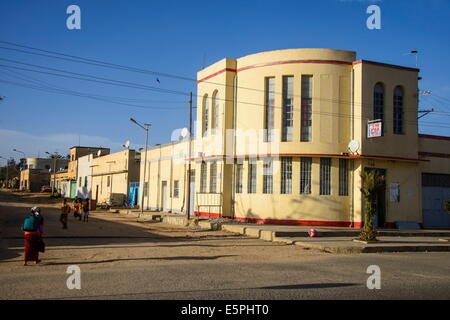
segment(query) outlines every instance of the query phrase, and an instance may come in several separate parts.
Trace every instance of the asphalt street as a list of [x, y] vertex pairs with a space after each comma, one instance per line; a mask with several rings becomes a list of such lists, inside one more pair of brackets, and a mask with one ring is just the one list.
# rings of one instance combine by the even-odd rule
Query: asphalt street
[[[68, 230], [63, 230], [59, 222], [59, 203], [42, 196], [10, 194], [0, 190], [0, 299], [231, 299], [235, 300], [260, 299], [266, 300], [293, 299], [450, 299], [450, 253], [397, 253], [375, 254], [332, 254], [235, 235], [222, 231], [207, 231], [167, 225], [104, 212], [93, 212], [87, 224], [70, 217]], [[20, 226], [30, 207], [37, 204], [41, 206], [45, 221], [44, 237], [47, 245], [47, 251], [41, 255], [42, 264], [23, 267], [23, 237]], [[381, 289], [367, 289], [367, 268], [372, 265], [379, 266]], [[76, 265], [80, 268], [81, 289], [68, 289], [68, 267]]]

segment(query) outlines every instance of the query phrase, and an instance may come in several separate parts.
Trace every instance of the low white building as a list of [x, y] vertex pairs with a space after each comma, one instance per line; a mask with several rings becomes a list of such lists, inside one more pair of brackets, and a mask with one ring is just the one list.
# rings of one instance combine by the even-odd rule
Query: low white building
[[92, 174], [92, 161], [94, 157], [93, 153], [85, 156], [78, 158], [77, 174], [77, 197], [84, 199], [88, 198], [92, 198], [91, 186]]

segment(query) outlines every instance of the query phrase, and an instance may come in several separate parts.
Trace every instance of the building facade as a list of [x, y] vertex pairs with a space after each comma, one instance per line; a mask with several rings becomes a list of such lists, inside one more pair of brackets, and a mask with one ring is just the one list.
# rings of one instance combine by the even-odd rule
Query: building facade
[[[363, 225], [363, 200], [361, 192], [361, 173], [366, 170], [375, 170], [385, 177], [385, 188], [378, 194], [376, 224], [380, 227], [393, 227], [400, 221], [416, 222], [427, 227], [450, 227], [443, 208], [443, 200], [450, 197], [450, 154], [444, 150], [449, 150], [450, 138], [418, 135], [418, 69], [356, 59], [356, 52], [330, 49], [289, 49], [258, 53], [237, 59], [224, 59], [198, 72], [196, 139], [192, 141], [190, 149], [187, 141], [158, 146], [147, 150], [148, 165], [145, 177], [141, 175], [145, 208], [176, 212], [186, 212], [189, 203], [196, 215], [213, 217], [222, 216], [249, 222], [358, 227]], [[435, 217], [427, 220], [422, 197], [425, 191], [437, 196]], [[440, 189], [424, 188], [433, 179]], [[191, 184], [191, 194], [187, 195], [187, 183]], [[191, 161], [191, 172], [186, 171]]]
[[111, 200], [116, 204], [121, 204], [129, 198], [131, 184], [139, 181], [139, 176], [140, 160], [139, 155], [133, 150], [125, 150], [104, 156], [93, 158], [91, 162], [91, 191], [92, 199], [96, 200], [98, 204], [107, 203]]

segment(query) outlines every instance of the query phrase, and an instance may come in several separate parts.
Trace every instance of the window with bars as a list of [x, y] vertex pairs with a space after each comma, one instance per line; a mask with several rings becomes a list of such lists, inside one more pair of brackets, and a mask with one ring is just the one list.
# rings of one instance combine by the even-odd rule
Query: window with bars
[[272, 194], [273, 192], [273, 160], [271, 159], [264, 159], [263, 164], [263, 193], [266, 194]]
[[313, 77], [309, 75], [302, 75], [301, 80], [301, 136], [301, 142], [307, 142], [311, 141], [312, 137], [312, 81]]
[[217, 133], [219, 125], [219, 112], [220, 114], [219, 107], [220, 106], [219, 103], [220, 97], [217, 91], [215, 91], [213, 95], [212, 104], [212, 123], [211, 125], [213, 134]]
[[300, 158], [300, 193], [303, 194], [311, 194], [311, 174], [312, 158], [307, 158], [304, 157]]
[[275, 98], [275, 77], [265, 78], [265, 99], [264, 130], [265, 128], [264, 141], [269, 142], [273, 141], [274, 120]]
[[292, 193], [292, 157], [282, 157], [281, 160], [281, 194], [288, 194]]
[[174, 180], [174, 185], [173, 196], [174, 198], [178, 198], [179, 196], [179, 180]]
[[383, 125], [384, 119], [384, 88], [382, 84], [381, 83], [377, 83], [374, 88], [374, 119], [372, 120], [376, 120], [380, 119], [382, 122], [382, 132], [384, 132], [384, 123]]
[[215, 161], [210, 164], [210, 193], [216, 193], [217, 191], [217, 161], [216, 163]]
[[257, 168], [256, 161], [251, 159], [249, 159], [248, 166], [248, 188], [247, 192], [250, 193], [256, 193], [257, 173]]
[[397, 86], [394, 91], [393, 112], [393, 126], [394, 124], [393, 130], [394, 134], [403, 134], [403, 106], [404, 102], [403, 101], [403, 97], [404, 97], [402, 88], [399, 86]]
[[235, 189], [236, 187], [236, 193], [242, 193], [243, 187], [243, 164], [238, 164], [240, 163], [236, 164], [236, 184]]
[[331, 193], [331, 158], [321, 158], [320, 161], [320, 195], [330, 195]]
[[206, 193], [207, 191], [207, 166], [205, 162], [202, 162], [201, 167], [200, 185], [200, 192], [202, 193]]
[[348, 160], [346, 159], [339, 159], [339, 196], [348, 196]]
[[282, 109], [283, 114], [282, 117], [282, 141], [292, 141], [293, 125], [293, 83], [294, 77], [290, 76], [284, 76], [283, 79], [283, 99], [282, 104], [283, 102]]
[[145, 182], [144, 185], [144, 193], [143, 191], [144, 197], [146, 197], [148, 196], [148, 182]]
[[203, 121], [203, 133], [202, 131], [203, 136], [206, 136], [208, 134], [209, 124], [209, 99], [207, 94], [206, 94], [203, 99], [203, 115], [202, 113]]

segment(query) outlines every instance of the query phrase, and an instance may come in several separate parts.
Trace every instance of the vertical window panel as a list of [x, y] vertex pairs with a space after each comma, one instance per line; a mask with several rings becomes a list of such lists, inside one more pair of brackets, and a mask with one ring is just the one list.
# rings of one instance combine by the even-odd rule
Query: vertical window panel
[[236, 187], [235, 185], [236, 191], [236, 193], [242, 193], [243, 185], [243, 164], [238, 164], [240, 163], [236, 164], [236, 177], [235, 182], [236, 180]]
[[263, 193], [266, 194], [272, 194], [273, 192], [273, 161], [270, 157], [269, 159], [264, 159], [263, 166]]
[[346, 159], [339, 159], [339, 196], [348, 196], [348, 160]]
[[312, 158], [307, 158], [301, 157], [303, 158], [300, 158], [300, 193], [303, 194], [310, 194], [311, 192], [311, 170]]
[[216, 193], [217, 191], [217, 164], [215, 161], [210, 164], [210, 193]]
[[264, 137], [264, 141], [269, 142], [273, 141], [274, 120], [275, 98], [275, 78], [271, 77], [265, 79], [265, 103], [264, 126], [265, 132]]
[[205, 162], [202, 162], [201, 167], [201, 175], [200, 180], [201, 178], [200, 185], [200, 192], [202, 193], [206, 193], [207, 191], [207, 166]]
[[248, 188], [247, 192], [250, 193], [256, 193], [257, 172], [257, 168], [256, 161], [251, 159], [249, 159], [248, 176]]
[[321, 158], [320, 161], [320, 195], [330, 195], [331, 193], [331, 159], [329, 158]]
[[281, 160], [281, 193], [284, 194], [288, 194], [292, 193], [292, 157], [282, 157]]
[[397, 86], [394, 91], [393, 112], [393, 126], [394, 124], [393, 130], [394, 134], [403, 134], [404, 112], [404, 100], [403, 102], [404, 96], [403, 91], [401, 87]]
[[283, 95], [282, 118], [282, 141], [292, 141], [293, 127], [293, 83], [294, 77], [290, 76], [284, 76], [283, 79]]
[[312, 76], [306, 75], [302, 75], [301, 86], [301, 134], [300, 134], [302, 142], [307, 142], [311, 141], [312, 137], [312, 80]]

